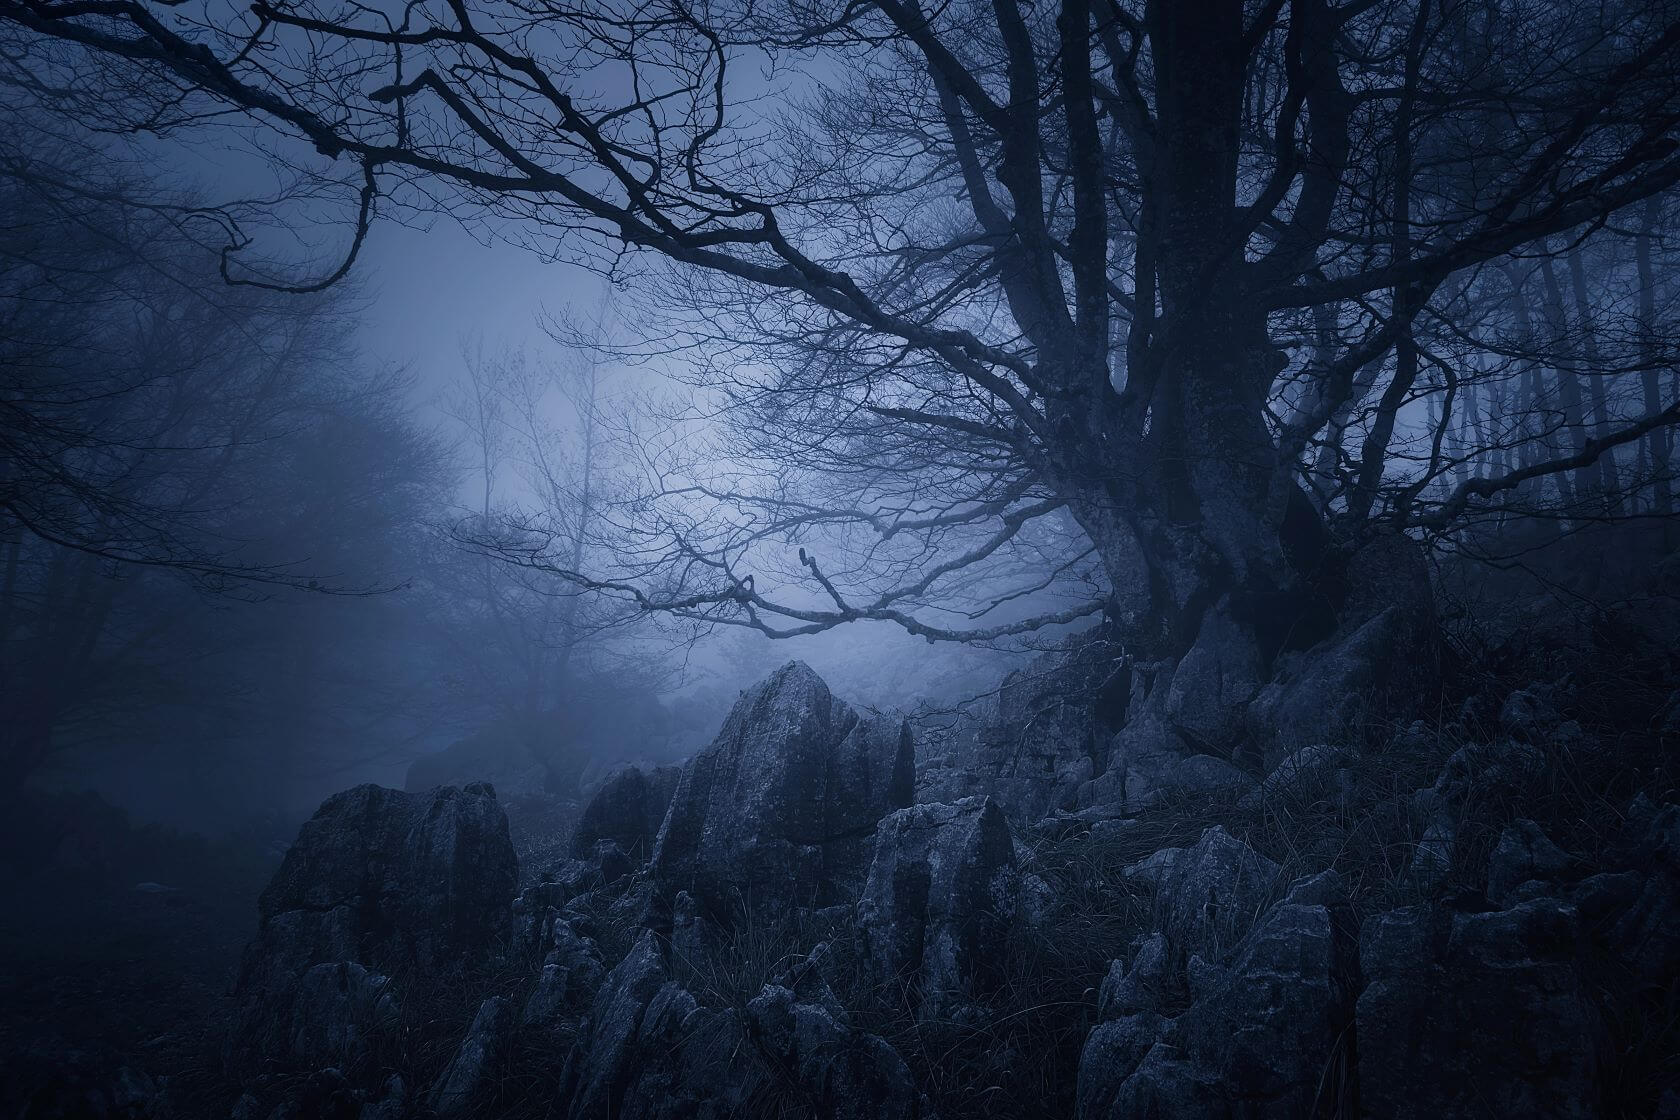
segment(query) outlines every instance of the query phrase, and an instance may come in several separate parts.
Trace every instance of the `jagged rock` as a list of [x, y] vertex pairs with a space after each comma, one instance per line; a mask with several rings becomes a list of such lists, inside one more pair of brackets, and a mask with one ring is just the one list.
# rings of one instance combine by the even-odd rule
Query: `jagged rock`
[[721, 931], [699, 911], [698, 905], [688, 892], [679, 890], [672, 903], [672, 926], [670, 940], [670, 950], [674, 959], [694, 968], [703, 968], [714, 957], [721, 942]]
[[1161, 1005], [1162, 992], [1168, 981], [1168, 947], [1166, 939], [1159, 931], [1146, 938], [1129, 968], [1115, 960], [1099, 990], [1098, 1011], [1100, 1019], [1106, 1020], [1155, 1009]]
[[523, 1026], [548, 1026], [561, 1018], [573, 994], [569, 975], [566, 969], [556, 964], [545, 964], [536, 985], [527, 999], [521, 1013], [520, 1020]]
[[1395, 652], [1413, 645], [1414, 622], [1401, 607], [1392, 607], [1316, 649], [1280, 659], [1280, 677], [1262, 689], [1248, 713], [1251, 725], [1273, 743], [1263, 751], [1265, 760], [1273, 764], [1300, 746], [1355, 734], [1370, 715], [1370, 699], [1374, 694], [1394, 697], [1407, 691], [1390, 679], [1404, 656]]
[[[264, 925], [256, 946], [259, 957], [272, 948], [283, 958], [309, 946], [297, 944], [306, 924], [317, 928], [323, 942], [336, 949], [348, 938], [353, 952], [336, 954], [332, 959], [441, 965], [482, 952], [505, 931], [516, 878], [515, 857], [507, 836], [507, 825], [490, 786], [477, 784], [464, 788], [442, 787], [420, 797], [371, 785], [359, 786], [328, 799], [305, 826], [258, 902]], [[279, 924], [288, 926], [279, 945], [267, 936]]]
[[946, 804], [972, 796], [991, 796], [1015, 825], [1026, 826], [1053, 812], [1074, 807], [1081, 788], [1109, 767], [1110, 737], [1124, 721], [1128, 695], [1139, 687], [1114, 646], [1099, 632], [1075, 637], [1067, 648], [1042, 654], [1007, 676], [997, 694], [960, 718], [940, 750], [918, 772], [917, 802]]
[[1473, 743], [1460, 748], [1449, 757], [1431, 787], [1418, 790], [1412, 798], [1412, 816], [1424, 826], [1423, 834], [1413, 854], [1407, 874], [1425, 891], [1437, 889], [1452, 871], [1460, 821], [1476, 804], [1518, 797], [1546, 771], [1546, 758], [1536, 747], [1511, 740], [1500, 740], [1490, 743]]
[[1202, 953], [1233, 944], [1261, 912], [1281, 872], [1278, 865], [1235, 839], [1220, 825], [1205, 830], [1195, 847], [1164, 849], [1124, 870], [1127, 881], [1154, 889], [1159, 920], [1157, 927], [1176, 951], [1183, 954]]
[[521, 1014], [521, 1022], [527, 1025], [550, 1025], [567, 1013], [583, 1007], [593, 998], [603, 982], [606, 972], [597, 944], [594, 940], [579, 933], [570, 922], [559, 918], [551, 928], [548, 949], [537, 984], [528, 998]]
[[359, 964], [346, 961], [310, 967], [299, 980], [291, 1005], [287, 1031], [289, 1055], [304, 1067], [346, 1066], [363, 1055], [372, 1037], [395, 1028], [400, 1014], [387, 977], [369, 971]]
[[1166, 703], [1175, 670], [1174, 662], [1134, 667], [1126, 724], [1114, 735], [1108, 746], [1106, 771], [1079, 787], [1075, 801], [1080, 808], [1111, 807], [1124, 812], [1135, 812], [1151, 803], [1163, 786], [1170, 771], [1186, 757], [1184, 743], [1167, 721]]
[[786, 964], [746, 1007], [743, 1015], [733, 1010], [703, 1007], [671, 976], [656, 936], [645, 934], [604, 983], [563, 1074], [561, 1100], [570, 1100], [570, 1120], [675, 1120], [739, 1115], [755, 1093], [773, 1092], [801, 1107], [798, 1114], [834, 1120], [913, 1120], [921, 1114], [920, 1101], [904, 1062], [883, 1040], [853, 1028], [820, 975], [822, 948]]
[[1287, 755], [1275, 764], [1257, 789], [1242, 801], [1243, 808], [1251, 809], [1267, 803], [1289, 806], [1319, 804], [1342, 793], [1344, 769], [1349, 760], [1349, 752], [1343, 747], [1320, 743], [1303, 747]]
[[808, 953], [793, 953], [780, 962], [767, 981], [767, 985], [788, 989], [799, 1003], [820, 1006], [835, 1022], [845, 1025], [849, 1017], [828, 983], [823, 970], [831, 954], [831, 943], [821, 942]]
[[272, 1036], [276, 1024], [290, 1023], [301, 980], [314, 965], [349, 962], [391, 974], [415, 968], [437, 970], [455, 967], [491, 951], [506, 932], [516, 877], [515, 859], [505, 818], [490, 786], [444, 787], [418, 796], [367, 784], [330, 797], [304, 826], [258, 903], [261, 920], [257, 936], [247, 948], [237, 989], [241, 1007], [236, 1036], [242, 1046], [284, 1051]]
[[1287, 1118], [1317, 1114], [1322, 1101], [1324, 1072], [1352, 1017], [1357, 979], [1357, 953], [1352, 909], [1338, 878], [1331, 871], [1299, 883], [1281, 903], [1269, 910], [1242, 942], [1229, 965], [1196, 983], [1197, 999], [1180, 1023], [1181, 1046], [1250, 1117]]
[[1361, 931], [1361, 963], [1368, 985], [1357, 1001], [1358, 1070], [1362, 1113], [1371, 1116], [1448, 1120], [1491, 1115], [1584, 1118], [1598, 1114], [1597, 1074], [1604, 1025], [1572, 963], [1579, 932], [1575, 909], [1552, 899], [1537, 899], [1500, 911], [1467, 915], [1422, 904], [1371, 917]]
[[1257, 688], [1247, 670], [1235, 671], [1230, 665], [1250, 665], [1252, 652], [1225, 614], [1211, 611], [1197, 644], [1179, 663], [1167, 662], [1133, 669], [1133, 696], [1126, 723], [1108, 744], [1108, 769], [1079, 788], [1074, 802], [1082, 808], [1111, 807], [1132, 814], [1152, 806], [1162, 795], [1174, 793], [1214, 796], [1241, 792], [1254, 785], [1253, 777], [1209, 749], [1227, 751], [1237, 742], [1242, 726], [1241, 709]]
[[1202, 1065], [1184, 1057], [1171, 1042], [1159, 1041], [1150, 1048], [1135, 1071], [1121, 1083], [1109, 1110], [1088, 1114], [1119, 1120], [1134, 1117], [1150, 1117], [1156, 1120], [1217, 1120], [1234, 1116], [1225, 1089]]
[[1246, 710], [1262, 686], [1261, 654], [1249, 629], [1236, 624], [1229, 599], [1222, 599], [1204, 614], [1196, 639], [1174, 669], [1164, 699], [1165, 722], [1192, 751], [1228, 754], [1237, 746], [1244, 730]]
[[633, 858], [646, 858], [650, 853], [680, 778], [682, 768], [675, 766], [646, 767], [628, 764], [611, 773], [585, 806], [570, 845], [573, 858], [584, 859], [592, 858], [600, 841], [612, 841]]
[[1520, 885], [1533, 881], [1554, 879], [1568, 868], [1570, 861], [1568, 855], [1551, 842], [1539, 825], [1532, 820], [1520, 819], [1504, 829], [1489, 862], [1487, 897], [1496, 906], [1505, 906]]
[[797, 1001], [793, 990], [768, 984], [747, 1006], [747, 1023], [752, 1039], [770, 1055], [777, 1067], [796, 1080], [811, 1108], [805, 1114], [816, 1120], [911, 1120], [920, 1115], [918, 1091], [903, 1059], [882, 1038], [853, 1029], [824, 1005]]
[[868, 967], [879, 983], [904, 985], [919, 1012], [928, 1016], [996, 982], [997, 948], [1008, 929], [1015, 900], [1016, 854], [1008, 823], [1000, 807], [989, 798], [974, 797], [951, 804], [921, 805], [898, 811], [882, 821], [876, 831], [875, 855], [857, 909], [857, 924], [865, 942]]
[[1531, 743], [1542, 743], [1552, 739], [1565, 721], [1557, 706], [1554, 687], [1536, 684], [1510, 693], [1501, 707], [1499, 715], [1500, 728], [1508, 735], [1520, 741]]
[[1456, 843], [1456, 829], [1451, 819], [1443, 815], [1430, 824], [1414, 849], [1408, 868], [1408, 875], [1419, 888], [1425, 891], [1435, 890], [1446, 880], [1453, 867], [1453, 854]]
[[517, 896], [512, 905], [511, 930], [511, 944], [517, 952], [533, 959], [539, 959], [547, 952], [552, 940], [555, 924], [560, 918], [561, 909], [577, 894], [575, 876], [562, 880], [546, 880], [528, 887]]
[[560, 1099], [572, 1102], [568, 1115], [574, 1120], [604, 1120], [624, 1115], [622, 1103], [633, 1073], [637, 1039], [648, 1004], [669, 978], [656, 934], [645, 930], [626, 957], [609, 973], [596, 996], [586, 1024], [568, 1060], [561, 1082], [565, 1089]]
[[1637, 893], [1619, 913], [1608, 933], [1612, 947], [1644, 983], [1662, 984], [1680, 973], [1680, 805], [1669, 804], [1648, 814], [1630, 815], [1630, 823], [1638, 839], [1631, 844], [1623, 863], [1630, 873], [1638, 876]]
[[1124, 1115], [1117, 1110], [1116, 1100], [1123, 1086], [1136, 1074], [1153, 1047], [1172, 1031], [1174, 1021], [1152, 1011], [1143, 1011], [1099, 1023], [1087, 1037], [1078, 1066], [1076, 1092], [1076, 1116], [1081, 1120], [1122, 1120]]
[[1476, 799], [1494, 799], [1521, 794], [1525, 787], [1542, 775], [1546, 768], [1546, 757], [1534, 746], [1501, 739], [1492, 743], [1465, 745], [1449, 757], [1436, 781], [1421, 802], [1437, 813], [1461, 814], [1468, 803]]
[[1277, 660], [1272, 680], [1263, 687], [1247, 710], [1248, 723], [1268, 768], [1301, 746], [1346, 738], [1372, 719], [1388, 719], [1409, 712], [1439, 676], [1438, 632], [1434, 593], [1424, 551], [1401, 534], [1387, 534], [1367, 543], [1346, 562], [1346, 592], [1333, 634], [1310, 649], [1283, 653]]
[[505, 998], [493, 996], [482, 1003], [465, 1038], [429, 1095], [429, 1106], [440, 1116], [458, 1115], [473, 1106], [486, 1091], [486, 1083], [504, 1058], [515, 1024], [512, 1008]]
[[1323, 1074], [1351, 1019], [1357, 972], [1352, 910], [1339, 879], [1331, 872], [1300, 881], [1258, 920], [1223, 966], [1195, 954], [1189, 958], [1187, 984], [1194, 1002], [1176, 1021], [1160, 1016], [1161, 991], [1169, 984], [1167, 940], [1158, 932], [1146, 943], [1129, 971], [1112, 970], [1099, 1005], [1107, 1020], [1092, 1032], [1081, 1057], [1078, 1098], [1080, 1120], [1101, 1120], [1141, 1115], [1188, 1120], [1204, 1116], [1296, 1117], [1321, 1114], [1327, 1087]]
[[886, 813], [909, 804], [914, 792], [914, 755], [907, 723], [882, 717], [860, 718], [850, 707], [834, 699], [821, 679], [802, 663], [792, 662], [746, 693], [736, 705], [716, 740], [686, 764], [654, 847], [651, 869], [656, 880], [673, 889], [687, 889], [707, 909], [726, 913], [744, 903], [754, 906], [825, 905], [849, 896], [862, 872], [861, 859], [872, 824]]
[[[527, 887], [512, 904], [511, 944], [515, 952], [530, 958], [540, 958], [551, 949], [557, 926], [570, 920], [569, 915], [581, 905], [580, 898], [601, 887], [604, 876], [594, 867], [579, 861], [569, 861], [556, 876]], [[615, 852], [620, 850], [609, 842], [603, 842]]]
[[868, 863], [875, 826], [886, 813], [908, 806], [914, 802], [915, 768], [914, 744], [908, 722], [899, 716], [863, 713], [832, 749], [825, 786], [825, 859], [831, 868], [864, 868]]

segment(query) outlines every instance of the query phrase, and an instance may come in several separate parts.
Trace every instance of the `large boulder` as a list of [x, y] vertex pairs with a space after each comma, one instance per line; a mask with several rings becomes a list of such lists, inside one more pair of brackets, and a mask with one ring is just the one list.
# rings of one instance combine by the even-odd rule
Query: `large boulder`
[[1263, 657], [1251, 630], [1236, 621], [1230, 601], [1224, 598], [1205, 613], [1195, 641], [1171, 673], [1163, 703], [1164, 722], [1190, 751], [1229, 756], [1238, 746], [1244, 733], [1246, 711], [1263, 684]]
[[650, 867], [654, 878], [669, 890], [686, 889], [708, 910], [727, 913], [741, 906], [829, 905], [849, 899], [859, 882], [869, 834], [881, 816], [910, 804], [914, 794], [914, 752], [907, 721], [887, 716], [863, 716], [832, 696], [823, 681], [803, 663], [792, 662], [742, 696], [716, 739], [685, 765], [654, 846]]
[[1540, 897], [1500, 911], [1463, 914], [1424, 904], [1371, 917], [1361, 931], [1361, 962], [1369, 983], [1357, 1002], [1358, 1071], [1362, 1114], [1373, 1117], [1448, 1120], [1491, 1115], [1584, 1118], [1598, 1115], [1598, 1075], [1605, 1025], [1574, 965], [1582, 930], [1575, 909], [1555, 899]]
[[856, 912], [870, 974], [881, 984], [902, 990], [920, 1014], [931, 1016], [986, 990], [998, 981], [998, 947], [1013, 921], [1019, 882], [1014, 841], [1005, 814], [991, 798], [974, 797], [951, 804], [918, 805], [887, 816], [877, 828], [873, 860]]
[[584, 808], [570, 844], [573, 858], [590, 859], [600, 841], [612, 841], [633, 857], [645, 859], [651, 852], [681, 775], [681, 768], [676, 766], [646, 767], [634, 764], [627, 764], [610, 773]]
[[1487, 898], [1496, 905], [1506, 905], [1524, 884], [1555, 880], [1568, 870], [1571, 862], [1569, 856], [1554, 844], [1537, 823], [1531, 820], [1519, 819], [1504, 829], [1489, 860]]
[[300, 983], [313, 966], [349, 962], [390, 975], [457, 968], [496, 950], [506, 935], [517, 870], [504, 816], [489, 785], [477, 784], [461, 789], [446, 786], [419, 796], [367, 784], [330, 797], [304, 826], [259, 900], [260, 931], [246, 950], [237, 990], [241, 1006], [239, 1035], [254, 1048], [283, 1053], [289, 1041], [272, 1037], [279, 1024], [291, 1024]]

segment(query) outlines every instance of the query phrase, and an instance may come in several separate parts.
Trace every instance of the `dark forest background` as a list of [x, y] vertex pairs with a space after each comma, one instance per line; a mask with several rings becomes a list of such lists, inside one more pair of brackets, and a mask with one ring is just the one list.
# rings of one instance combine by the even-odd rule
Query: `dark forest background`
[[[1083, 707], [1077, 748], [1045, 756], [1061, 788], [1036, 814], [1084, 812], [1122, 786], [1141, 737], [1262, 781], [1291, 745], [1359, 741], [1372, 782], [1429, 769], [1394, 743], [1423, 720], [1441, 742], [1513, 735], [1508, 697], [1531, 688], [1556, 718], [1544, 733], [1613, 745], [1548, 812], [1580, 820], [1618, 799], [1673, 796], [1680, 709], [1680, 5], [1536, 0], [1091, 0], [963, 2], [357, 4], [0, 0], [0, 836], [9, 984], [22, 1015], [88, 1019], [92, 1035], [129, 1040], [216, 1005], [266, 878], [322, 798], [367, 780], [412, 791], [488, 778], [506, 807], [526, 880], [566, 846], [583, 807], [621, 763], [680, 763], [711, 741], [742, 690], [797, 656], [862, 711], [903, 710], [915, 730], [922, 801], [1006, 759], [1011, 781], [1044, 722], [1008, 719], [1006, 677], [1054, 659]], [[380, 349], [427, 313], [381, 292], [380, 230], [401, 226], [426, 246], [463, 233], [525, 264], [504, 278], [510, 306], [539, 284], [542, 312], [511, 335], [463, 321], [451, 348], [416, 361]], [[448, 273], [442, 248], [394, 266]]]

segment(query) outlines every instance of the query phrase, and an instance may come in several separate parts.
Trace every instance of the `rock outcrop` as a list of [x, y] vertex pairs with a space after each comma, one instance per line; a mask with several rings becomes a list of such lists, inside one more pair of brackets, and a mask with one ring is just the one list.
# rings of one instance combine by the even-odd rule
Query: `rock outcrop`
[[778, 1102], [787, 1113], [827, 1120], [916, 1120], [922, 1113], [920, 1098], [903, 1060], [882, 1039], [853, 1028], [809, 961], [781, 972], [740, 1010], [703, 1006], [675, 978], [657, 937], [646, 932], [602, 985], [562, 1077], [561, 1093], [570, 1120], [678, 1120], [682, 1117], [739, 1115], [747, 1101]]
[[832, 904], [849, 900], [861, 876], [870, 832], [881, 817], [910, 803], [914, 793], [914, 753], [907, 722], [888, 716], [861, 715], [832, 696], [823, 681], [804, 664], [793, 661], [742, 696], [716, 739], [685, 765], [654, 846], [649, 872], [670, 891], [688, 890], [706, 909], [723, 914], [744, 907]]
[[803, 1001], [786, 987], [770, 983], [746, 1007], [747, 1033], [774, 1069], [786, 1071], [808, 1110], [801, 1113], [820, 1120], [914, 1120], [920, 1113], [920, 1096], [904, 1060], [880, 1037], [854, 1029], [837, 1006]]
[[289, 1009], [289, 1022], [285, 1030], [290, 1042], [285, 1056], [302, 1068], [345, 1067], [364, 1057], [371, 1040], [396, 1028], [400, 1011], [387, 978], [349, 960], [312, 966], [299, 978]]
[[[491, 952], [506, 934], [517, 869], [505, 818], [490, 787], [479, 783], [462, 789], [443, 787], [420, 796], [366, 784], [329, 798], [305, 825], [258, 903], [261, 920], [257, 936], [247, 948], [237, 989], [242, 1009], [239, 1033], [249, 1045], [271, 1052], [287, 1049], [272, 1033], [280, 1023], [294, 1035], [319, 1033], [294, 1022], [294, 1011], [355, 1003], [355, 993], [373, 984], [367, 969], [390, 975], [410, 970], [446, 971]], [[312, 971], [319, 964], [345, 969], [330, 974], [344, 980], [344, 999], [333, 1005], [326, 974]], [[296, 1003], [301, 994], [323, 1001]], [[339, 1028], [320, 1028], [328, 1039]]]
[[1369, 983], [1357, 1001], [1359, 1098], [1364, 1115], [1400, 1118], [1542, 1115], [1583, 1118], [1598, 1115], [1596, 1076], [1605, 1028], [1574, 963], [1580, 928], [1574, 908], [1551, 899], [1538, 899], [1495, 912], [1464, 914], [1424, 904], [1369, 918], [1361, 933], [1361, 962]]
[[653, 845], [669, 807], [681, 774], [681, 768], [676, 766], [649, 767], [627, 763], [609, 774], [584, 809], [570, 843], [571, 856], [588, 861], [593, 856], [600, 841], [611, 841], [633, 858], [644, 860], [651, 854]]
[[917, 774], [917, 800], [925, 803], [952, 802], [972, 796], [991, 796], [1016, 826], [1029, 826], [1051, 812], [1073, 808], [1080, 787], [1108, 769], [1111, 737], [1123, 722], [1132, 682], [1115, 646], [1098, 631], [1073, 638], [1065, 649], [1044, 653], [1007, 675], [997, 693], [980, 700], [931, 744]]
[[876, 829], [874, 856], [856, 913], [870, 972], [878, 983], [904, 993], [908, 1003], [924, 1015], [936, 1015], [995, 984], [1000, 947], [1013, 919], [1018, 885], [1016, 852], [1008, 822], [1000, 807], [989, 798], [974, 797], [951, 804], [920, 805], [891, 814]]
[[1205, 830], [1197, 844], [1189, 848], [1165, 848], [1125, 870], [1127, 881], [1153, 890], [1158, 929], [1180, 955], [1208, 954], [1237, 942], [1273, 896], [1281, 871], [1277, 864], [1231, 836], [1224, 828], [1217, 826]]
[[495, 995], [482, 1003], [467, 1034], [429, 1095], [430, 1108], [440, 1117], [462, 1115], [481, 1101], [489, 1090], [489, 1084], [506, 1055], [515, 1024], [513, 1009], [505, 999]]
[[[1118, 1120], [1136, 1115], [1178, 1120], [1217, 1116], [1284, 1119], [1327, 1114], [1348, 1087], [1332, 1068], [1346, 1043], [1357, 984], [1356, 941], [1351, 907], [1338, 877], [1328, 872], [1296, 883], [1283, 900], [1267, 910], [1228, 952], [1207, 938], [1219, 921], [1186, 923], [1181, 894], [1167, 905], [1166, 928], [1147, 939], [1128, 969], [1116, 964], [1101, 991], [1099, 1010], [1104, 1019], [1090, 1034], [1081, 1059], [1077, 1100], [1080, 1120]], [[1218, 877], [1250, 861], [1232, 857], [1225, 839], [1202, 848], [1199, 871], [1186, 863], [1173, 890], [1193, 889], [1195, 875]], [[1189, 999], [1189, 1008], [1173, 1018], [1165, 1014], [1175, 997]]]
[[1310, 744], [1345, 739], [1370, 722], [1409, 711], [1412, 703], [1438, 679], [1439, 659], [1435, 597], [1425, 556], [1415, 542], [1395, 533], [1372, 540], [1346, 561], [1334, 632], [1309, 649], [1283, 652], [1275, 661], [1270, 676], [1245, 711], [1252, 740], [1268, 768], [1293, 751]]

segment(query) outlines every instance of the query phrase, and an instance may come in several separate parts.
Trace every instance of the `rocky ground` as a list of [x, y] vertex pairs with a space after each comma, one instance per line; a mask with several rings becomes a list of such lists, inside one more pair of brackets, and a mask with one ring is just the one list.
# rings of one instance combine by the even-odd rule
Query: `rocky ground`
[[5, 1090], [15, 1116], [304, 1117], [834, 1118], [1005, 1117], [1680, 1117], [1680, 814], [1672, 756], [1680, 709], [1661, 672], [1643, 678], [1605, 652], [1539, 680], [1464, 671], [1434, 719], [1392, 720], [1367, 652], [1406, 639], [1378, 611], [1254, 699], [1273, 734], [1221, 750], [1225, 716], [1193, 662], [1139, 668], [1116, 659], [1096, 634], [1037, 660], [961, 720], [933, 730], [841, 701], [811, 669], [793, 662], [744, 694], [713, 743], [679, 767], [624, 767], [602, 784], [561, 838], [526, 821], [510, 834], [508, 809], [489, 783], [400, 791], [364, 785], [330, 798], [303, 828], [259, 896], [257, 929], [237, 961], [216, 907], [247, 905], [248, 897], [133, 890], [105, 913], [42, 906], [65, 930], [151, 928], [151, 938], [72, 961], [9, 957], [7, 1053], [31, 1055]]

